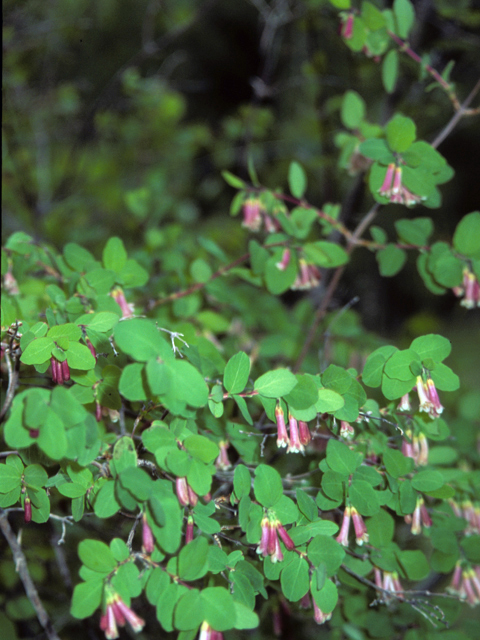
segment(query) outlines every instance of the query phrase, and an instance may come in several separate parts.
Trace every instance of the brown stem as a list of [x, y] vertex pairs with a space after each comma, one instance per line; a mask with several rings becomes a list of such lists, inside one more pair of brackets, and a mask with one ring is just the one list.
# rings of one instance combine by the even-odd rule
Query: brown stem
[[33, 581], [29, 573], [25, 556], [17, 539], [8, 521], [8, 517], [4, 510], [0, 508], [0, 528], [12, 552], [16, 571], [18, 572], [28, 598], [32, 605], [39, 621], [45, 631], [48, 640], [60, 640], [46, 611], [41, 601]]
[[480, 89], [480, 79], [479, 79], [468, 96], [444, 128], [437, 136], [433, 142], [431, 143], [432, 147], [437, 148], [451, 132], [463, 116], [466, 115], [468, 106], [474, 98]]

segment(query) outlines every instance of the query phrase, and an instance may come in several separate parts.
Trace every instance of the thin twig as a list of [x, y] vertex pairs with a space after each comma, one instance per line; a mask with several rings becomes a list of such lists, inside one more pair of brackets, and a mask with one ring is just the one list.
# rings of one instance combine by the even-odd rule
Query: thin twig
[[25, 556], [17, 539], [8, 521], [8, 517], [4, 510], [0, 508], [0, 528], [12, 552], [16, 570], [18, 573], [23, 584], [26, 594], [36, 613], [38, 619], [46, 634], [48, 640], [60, 640], [46, 611], [41, 601], [33, 581], [29, 573]]
[[[18, 380], [18, 371], [16, 367], [12, 366], [12, 364], [8, 350], [6, 350], [4, 354], [8, 372], [8, 386], [6, 396], [2, 408], [0, 412], [0, 421], [2, 421], [8, 411], [13, 400]], [[17, 359], [15, 359], [16, 364]]]
[[480, 89], [480, 78], [466, 99], [452, 117], [451, 119], [444, 128], [437, 136], [431, 144], [433, 148], [437, 148], [451, 132], [457, 124], [461, 118], [465, 115], [467, 108], [474, 98]]

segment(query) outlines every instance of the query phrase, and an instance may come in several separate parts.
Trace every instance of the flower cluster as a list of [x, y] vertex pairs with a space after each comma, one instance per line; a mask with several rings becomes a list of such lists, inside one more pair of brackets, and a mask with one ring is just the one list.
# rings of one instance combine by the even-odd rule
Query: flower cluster
[[303, 258], [299, 258], [299, 267], [300, 269], [294, 282], [291, 286], [291, 290], [307, 290], [315, 287], [319, 285], [322, 276], [318, 268], [312, 264], [308, 264]]
[[349, 540], [348, 542], [351, 519], [353, 521], [356, 539], [356, 543], [360, 546], [367, 542], [369, 538], [365, 523], [362, 517], [358, 512], [354, 506], [347, 505], [345, 509], [341, 527], [339, 535], [336, 537], [336, 541], [344, 546], [348, 546]]
[[106, 597], [106, 604], [105, 613], [101, 616], [100, 623], [100, 627], [105, 633], [106, 640], [113, 640], [119, 637], [117, 625], [123, 627], [128, 622], [134, 632], [137, 633], [141, 631], [145, 625], [145, 621], [141, 618], [130, 608], [126, 605], [118, 594], [110, 590]]
[[477, 307], [480, 307], [480, 285], [477, 276], [466, 267], [463, 271], [463, 281], [461, 286], [453, 288], [453, 291], [457, 297], [463, 297], [460, 305], [470, 309]]
[[402, 168], [393, 163], [389, 163], [383, 184], [378, 190], [379, 194], [389, 199], [389, 202], [403, 204], [409, 206], [420, 203], [423, 198], [410, 192], [402, 183]]
[[478, 504], [474, 505], [471, 500], [467, 499], [462, 501], [460, 505], [452, 498], [449, 503], [457, 517], [465, 519], [467, 522], [467, 526], [464, 531], [465, 535], [480, 534], [480, 505]]
[[277, 427], [277, 447], [287, 447], [287, 453], [295, 453], [299, 452], [303, 453], [306, 445], [311, 441], [311, 434], [307, 423], [303, 421], [298, 421], [289, 413], [289, 421], [290, 437], [287, 431], [283, 409], [278, 405], [275, 410], [275, 414]]
[[295, 544], [279, 520], [274, 517], [264, 516], [261, 522], [261, 539], [256, 552], [264, 557], [270, 556], [272, 562], [274, 563], [282, 561], [284, 557], [280, 545], [278, 535], [279, 535], [288, 551], [294, 550]]
[[458, 595], [462, 600], [466, 600], [469, 605], [473, 607], [480, 603], [480, 566], [462, 568], [460, 560], [456, 565], [450, 586], [446, 588], [450, 593]]
[[181, 506], [190, 506], [194, 507], [198, 501], [198, 496], [188, 483], [185, 477], [176, 477], [176, 489], [177, 497]]
[[444, 409], [440, 402], [438, 394], [434, 383], [432, 379], [428, 376], [426, 383], [421, 376], [417, 376], [416, 385], [420, 405], [418, 410], [428, 413], [431, 419], [434, 419], [440, 416]]
[[55, 357], [51, 357], [52, 379], [54, 383], [61, 385], [66, 381], [70, 380], [70, 372], [68, 363], [66, 359], [62, 362], [58, 361]]
[[412, 458], [417, 466], [423, 466], [428, 464], [429, 447], [427, 437], [422, 432], [415, 436], [410, 429], [406, 429], [402, 443], [402, 452], [404, 456]]
[[271, 233], [279, 231], [280, 227], [278, 221], [267, 214], [264, 205], [258, 197], [252, 196], [247, 199], [243, 204], [242, 210], [243, 212], [243, 219], [242, 226], [254, 232], [260, 231], [263, 222], [264, 223], [266, 232]]
[[422, 526], [428, 528], [432, 526], [432, 521], [425, 505], [423, 497], [418, 496], [415, 509], [412, 515], [406, 515], [404, 519], [407, 524], [411, 524], [411, 533], [414, 535], [419, 535], [422, 530]]
[[384, 571], [374, 566], [375, 584], [381, 592], [381, 599], [387, 603], [391, 601], [395, 597], [400, 600], [404, 600], [403, 591], [404, 591], [399, 579], [397, 572]]

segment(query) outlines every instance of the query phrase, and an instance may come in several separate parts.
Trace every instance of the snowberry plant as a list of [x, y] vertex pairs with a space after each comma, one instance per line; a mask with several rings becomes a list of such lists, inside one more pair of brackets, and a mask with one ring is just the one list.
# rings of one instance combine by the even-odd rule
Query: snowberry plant
[[[19, 231], [6, 240], [2, 253], [2, 409], [4, 450], [0, 470], [0, 526], [39, 624], [49, 639], [75, 637], [80, 624], [92, 637], [119, 638], [124, 627], [146, 639], [175, 632], [179, 640], [237, 638], [291, 637], [293, 625], [302, 625], [302, 637], [434, 639], [459, 622], [468, 608], [480, 603], [480, 520], [478, 451], [460, 460], [451, 429], [457, 419], [460, 379], [450, 366], [451, 341], [437, 333], [419, 335], [401, 348], [364, 332], [353, 310], [331, 311], [331, 303], [354, 252], [374, 252], [382, 277], [399, 274], [410, 254], [415, 256], [419, 275], [428, 291], [441, 295], [453, 290], [468, 311], [480, 306], [480, 211], [462, 217], [451, 240], [437, 238], [434, 220], [418, 207], [439, 208], [442, 185], [455, 174], [437, 148], [460, 118], [474, 116], [473, 94], [462, 104], [449, 78], [424, 63], [407, 43], [416, 16], [410, 0], [395, 0], [392, 11], [365, 2], [355, 11], [347, 0], [334, 0], [340, 11], [339, 39], [356, 54], [380, 59], [385, 91], [393, 92], [403, 56], [415, 60], [452, 102], [454, 116], [433, 142], [418, 139], [414, 120], [397, 112], [383, 125], [368, 121], [368, 98], [348, 90], [341, 99], [343, 130], [336, 138], [342, 168], [363, 173], [373, 202], [354, 229], [341, 222], [341, 205], [306, 201], [307, 175], [299, 162], [292, 161], [284, 181], [288, 191], [263, 187], [251, 166], [251, 182], [224, 171], [225, 180], [235, 191], [230, 212], [251, 235], [243, 255], [230, 257], [211, 239], [203, 240], [184, 272], [167, 277], [142, 251], [130, 258], [120, 237], [107, 239], [101, 257], [72, 242], [59, 251]], [[54, 538], [51, 555], [72, 547], [58, 562], [64, 573], [48, 586], [58, 592], [47, 605], [35, 587], [40, 573], [16, 529]], [[396, 236], [388, 239], [381, 216], [389, 202], [403, 208], [406, 216], [395, 223]], [[287, 307], [278, 298], [290, 289], [308, 292], [316, 288], [322, 294]], [[71, 602], [65, 603], [64, 576], [73, 581]], [[466, 623], [461, 637], [474, 637], [475, 625]], [[463, 419], [462, 429], [474, 430], [475, 417]]]

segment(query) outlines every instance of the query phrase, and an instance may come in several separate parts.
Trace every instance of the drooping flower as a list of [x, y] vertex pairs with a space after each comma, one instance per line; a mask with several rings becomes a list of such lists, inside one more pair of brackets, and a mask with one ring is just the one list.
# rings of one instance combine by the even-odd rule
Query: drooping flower
[[176, 489], [177, 497], [181, 506], [195, 506], [198, 501], [198, 496], [193, 490], [188, 483], [185, 477], [176, 477]]
[[194, 520], [192, 515], [189, 515], [187, 519], [187, 523], [185, 537], [185, 544], [188, 544], [193, 541], [194, 527]]
[[289, 419], [290, 439], [289, 444], [287, 449], [287, 453], [293, 453], [304, 452], [304, 447], [300, 440], [298, 425], [296, 418], [291, 414], [289, 414]]
[[261, 539], [256, 552], [264, 557], [270, 556], [272, 563], [282, 561], [284, 557], [279, 540], [279, 535], [288, 550], [293, 550], [295, 544], [279, 520], [274, 515], [270, 514], [271, 516], [265, 515], [261, 522]]
[[228, 451], [229, 444], [227, 441], [221, 440], [218, 444], [220, 451], [219, 455], [216, 460], [215, 463], [216, 468], [222, 470], [227, 470], [232, 466], [228, 456], [227, 449]]
[[295, 548], [295, 544], [282, 524], [277, 519], [276, 523], [276, 527], [280, 536], [281, 539], [287, 549], [287, 550], [291, 551]]
[[443, 407], [440, 403], [433, 380], [432, 381], [429, 377], [426, 384], [421, 376], [417, 376], [416, 385], [420, 405], [418, 410], [428, 413], [431, 419], [437, 418], [443, 411]]
[[340, 544], [347, 547], [349, 543], [348, 540], [350, 525], [352, 509], [348, 504], [345, 508], [341, 528], [339, 534], [336, 538], [336, 541]]
[[351, 517], [353, 521], [355, 531], [356, 539], [356, 543], [360, 546], [369, 541], [369, 537], [365, 523], [362, 517], [358, 512], [355, 507], [351, 507]]
[[314, 619], [317, 624], [323, 624], [329, 620], [330, 620], [332, 616], [332, 612], [331, 612], [327, 614], [323, 612], [317, 604], [314, 598], [313, 600], [314, 612]]
[[345, 421], [342, 420], [340, 423], [340, 428], [339, 433], [340, 437], [341, 437], [347, 440], [351, 440], [355, 437], [355, 432], [353, 426], [349, 423]]
[[395, 172], [395, 163], [390, 163], [387, 168], [383, 184], [378, 190], [379, 194], [385, 197], [390, 197], [392, 194], [392, 185]]
[[477, 276], [466, 267], [463, 271], [463, 281], [462, 286], [453, 288], [453, 291], [457, 297], [464, 296], [460, 304], [469, 310], [476, 307], [480, 307], [480, 285]]
[[255, 197], [249, 197], [243, 204], [242, 210], [243, 212], [243, 219], [242, 226], [250, 230], [255, 232], [260, 230], [262, 222], [262, 218], [263, 206], [259, 198]]
[[416, 461], [417, 465], [424, 466], [428, 464], [429, 451], [428, 440], [424, 433], [420, 432], [418, 436], [419, 450]]
[[428, 376], [427, 383], [427, 394], [431, 403], [433, 406], [429, 414], [431, 418], [438, 417], [440, 416], [444, 409], [440, 402], [438, 394], [435, 385], [434, 381]]
[[388, 603], [395, 597], [400, 600], [404, 600], [403, 591], [404, 591], [399, 579], [398, 573], [394, 571], [392, 572], [380, 570], [376, 566], [374, 570], [375, 574], [375, 585], [379, 588], [381, 600]]
[[402, 411], [411, 412], [412, 408], [411, 407], [409, 395], [408, 393], [401, 397], [400, 402], [397, 407], [397, 411]]
[[264, 557], [269, 555], [270, 530], [270, 522], [267, 516], [264, 516], [261, 522], [261, 539], [256, 551]]
[[303, 446], [307, 446], [310, 442], [312, 438], [309, 427], [307, 422], [299, 420], [298, 422], [299, 436], [300, 442]]
[[32, 519], [32, 505], [31, 500], [28, 495], [25, 496], [24, 505], [24, 521], [27, 523], [31, 521]]
[[120, 307], [122, 311], [122, 318], [129, 318], [133, 316], [134, 312], [134, 305], [127, 303], [123, 290], [119, 286], [111, 292], [111, 296], [117, 303]]
[[142, 516], [142, 549], [145, 554], [150, 555], [154, 552], [154, 539], [152, 530], [147, 520], [147, 516], [145, 511]]
[[125, 603], [118, 594], [109, 588], [106, 595], [106, 604], [105, 611], [100, 620], [100, 627], [105, 633], [107, 640], [114, 640], [119, 637], [117, 625], [123, 627], [128, 622], [134, 632], [137, 633], [141, 631], [145, 625], [145, 621], [141, 618], [129, 607]]
[[54, 357], [51, 357], [50, 362], [51, 360], [52, 376], [52, 381], [57, 384], [62, 385], [67, 381], [70, 380], [70, 372], [68, 363], [66, 359], [62, 362], [61, 362]]
[[275, 409], [275, 413], [277, 428], [277, 446], [280, 448], [289, 446], [289, 439], [286, 427], [285, 421], [284, 412], [279, 404]]
[[291, 255], [290, 249], [286, 248], [285, 248], [283, 252], [282, 258], [280, 262], [276, 263], [276, 265], [275, 265], [279, 270], [284, 271], [288, 266], [290, 261]]
[[405, 522], [412, 525], [411, 528], [411, 533], [414, 535], [419, 535], [422, 529], [422, 525], [427, 528], [428, 528], [432, 525], [432, 521], [425, 505], [424, 500], [420, 495], [417, 499], [415, 509], [412, 515], [405, 516]]
[[423, 199], [422, 197], [412, 193], [409, 189], [402, 184], [402, 167], [394, 165], [396, 163], [390, 163], [387, 168], [384, 180], [377, 192], [382, 196], [388, 198], [390, 202], [394, 203], [403, 204], [410, 206], [417, 204]]
[[353, 36], [354, 14], [350, 12], [342, 15], [342, 21], [340, 27], [340, 36], [347, 40], [351, 39]]
[[308, 264], [303, 258], [299, 258], [299, 266], [300, 270], [294, 282], [291, 286], [291, 290], [307, 290], [317, 286], [320, 282], [321, 278], [321, 274], [318, 268], [312, 264]]

